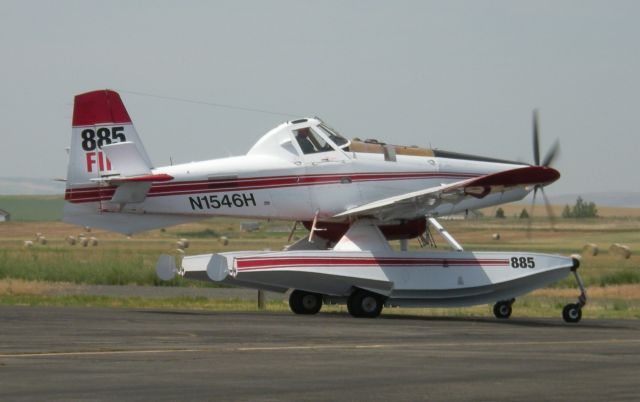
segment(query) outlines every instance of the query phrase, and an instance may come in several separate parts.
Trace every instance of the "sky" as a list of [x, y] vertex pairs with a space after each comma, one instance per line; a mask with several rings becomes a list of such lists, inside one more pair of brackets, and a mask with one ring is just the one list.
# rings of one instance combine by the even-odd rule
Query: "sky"
[[[65, 178], [74, 94], [105, 88], [118, 89], [155, 166], [244, 154], [264, 133], [292, 116], [319, 116], [347, 137], [375, 138], [388, 143], [424, 146], [532, 163], [531, 116], [534, 107], [540, 110], [542, 156], [558, 138], [562, 152], [555, 165], [563, 177], [547, 189], [548, 195], [600, 191], [640, 191], [640, 177], [636, 166], [640, 140], [640, 23], [640, 1], [258, 1], [0, 1], [0, 108], [1, 112], [0, 177]], [[271, 111], [276, 113], [250, 112], [242, 108]]]

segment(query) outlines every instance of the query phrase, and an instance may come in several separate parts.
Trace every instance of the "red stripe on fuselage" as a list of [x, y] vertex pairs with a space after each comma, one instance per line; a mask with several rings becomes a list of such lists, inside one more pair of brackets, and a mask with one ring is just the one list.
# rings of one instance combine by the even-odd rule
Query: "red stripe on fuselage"
[[[479, 176], [475, 174], [440, 172], [436, 173], [418, 172], [402, 172], [400, 173], [368, 173], [346, 174], [314, 175], [286, 176], [280, 176], [241, 178], [218, 180], [204, 180], [163, 183], [154, 183], [148, 193], [148, 197], [235, 191], [242, 191], [259, 189], [292, 187], [331, 184], [341, 183], [343, 179], [347, 178], [354, 182], [377, 181], [389, 181], [415, 179], [464, 179]], [[100, 187], [70, 188], [65, 191], [65, 200], [73, 202], [84, 202], [107, 201], [113, 196], [116, 186]]]

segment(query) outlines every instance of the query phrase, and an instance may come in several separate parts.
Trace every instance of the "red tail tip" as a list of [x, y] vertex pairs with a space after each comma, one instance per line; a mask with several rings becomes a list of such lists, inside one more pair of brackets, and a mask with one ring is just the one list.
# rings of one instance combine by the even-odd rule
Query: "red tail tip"
[[99, 90], [81, 94], [76, 96], [74, 102], [74, 108], [72, 126], [83, 126], [99, 124], [120, 123], [131, 123], [131, 120], [118, 93], [111, 90]]

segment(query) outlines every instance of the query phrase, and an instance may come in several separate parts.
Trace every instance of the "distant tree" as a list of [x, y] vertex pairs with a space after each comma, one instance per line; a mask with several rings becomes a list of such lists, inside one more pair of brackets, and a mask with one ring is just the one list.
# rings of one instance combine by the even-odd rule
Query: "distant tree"
[[526, 209], [524, 207], [519, 216], [520, 219], [529, 219], [530, 217]]
[[505, 214], [503, 209], [500, 206], [496, 211], [495, 217], [498, 218], [503, 219], [505, 218]]
[[569, 207], [569, 205], [566, 205], [562, 213], [562, 218], [592, 218], [597, 217], [597, 209], [595, 203], [591, 202], [585, 202], [581, 197], [577, 197], [576, 203], [573, 207]]

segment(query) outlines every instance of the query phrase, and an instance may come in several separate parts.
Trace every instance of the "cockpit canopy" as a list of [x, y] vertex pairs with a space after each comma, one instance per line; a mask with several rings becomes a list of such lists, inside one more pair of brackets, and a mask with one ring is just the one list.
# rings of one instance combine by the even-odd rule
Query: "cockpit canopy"
[[314, 126], [300, 128], [293, 131], [295, 139], [303, 154], [307, 154], [324, 152], [336, 150], [337, 147], [348, 146], [348, 140], [321, 123], [321, 124]]
[[338, 152], [349, 147], [350, 142], [336, 131], [317, 118], [307, 118], [284, 123], [265, 134], [249, 151], [247, 155], [259, 154], [285, 158], [288, 159], [298, 159], [306, 155], [316, 154], [330, 152]]

